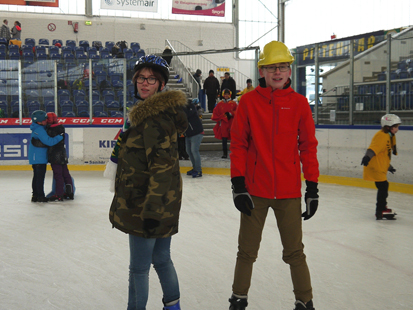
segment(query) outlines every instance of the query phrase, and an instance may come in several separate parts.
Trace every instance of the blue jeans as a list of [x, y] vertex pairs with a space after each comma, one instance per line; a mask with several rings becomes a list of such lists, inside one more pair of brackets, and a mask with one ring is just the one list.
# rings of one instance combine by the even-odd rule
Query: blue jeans
[[199, 134], [194, 136], [188, 137], [187, 136], [185, 140], [186, 142], [186, 150], [189, 156], [194, 170], [198, 172], [202, 172], [201, 163], [201, 159], [199, 151], [201, 142], [203, 138], [203, 134]]
[[180, 298], [179, 284], [176, 272], [170, 256], [170, 251], [171, 237], [165, 238], [145, 238], [132, 235], [129, 235], [130, 255], [129, 289], [128, 306], [127, 310], [145, 310], [148, 298], [149, 286], [149, 272], [151, 264], [153, 264], [161, 284], [163, 295], [163, 300], [165, 303], [173, 301]]

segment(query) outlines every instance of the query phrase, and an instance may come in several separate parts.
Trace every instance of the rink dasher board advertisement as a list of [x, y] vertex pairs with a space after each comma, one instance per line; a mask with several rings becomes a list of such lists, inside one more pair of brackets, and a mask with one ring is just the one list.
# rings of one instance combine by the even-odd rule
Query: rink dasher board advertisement
[[[80, 125], [84, 126], [86, 125], [90, 125], [90, 118], [82, 117], [58, 117], [58, 123], [64, 125]], [[123, 118], [115, 117], [99, 117], [95, 118], [92, 118], [92, 125], [118, 125], [122, 127], [124, 122]], [[14, 126], [14, 125], [19, 126], [20, 122], [19, 118], [0, 118], [0, 126]], [[22, 125], [31, 125], [31, 118], [22, 118]]]
[[158, 10], [158, 0], [101, 0], [101, 9], [114, 10], [140, 11], [147, 12], [155, 12], [155, 14]]
[[[106, 164], [116, 143], [117, 139], [123, 125], [106, 127], [74, 127], [66, 128], [65, 143], [69, 160], [69, 164], [75, 164], [98, 165]], [[31, 136], [31, 131], [29, 127], [3, 128], [0, 125], [0, 165], [28, 165], [28, 154]]]

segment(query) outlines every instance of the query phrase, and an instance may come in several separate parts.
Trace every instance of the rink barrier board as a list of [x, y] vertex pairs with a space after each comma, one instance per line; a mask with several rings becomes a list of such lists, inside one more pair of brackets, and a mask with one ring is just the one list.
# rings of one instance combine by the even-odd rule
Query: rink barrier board
[[[365, 188], [376, 189], [374, 182], [368, 181], [363, 180], [363, 179], [347, 177], [338, 176], [320, 175], [319, 180], [320, 183], [335, 184], [345, 186], [349, 186]], [[389, 191], [397, 192], [402, 193], [413, 195], [413, 185], [409, 184], [399, 183], [393, 182], [389, 182]], [[69, 170], [74, 171], [104, 171], [106, 165], [68, 165]], [[210, 168], [206, 167], [202, 169], [203, 174], [230, 176], [230, 168]], [[31, 171], [32, 169], [31, 165], [0, 165], [0, 170], [23, 171]], [[185, 173], [191, 169], [191, 167], [180, 167], [181, 173]], [[47, 165], [47, 170], [51, 171], [51, 166]], [[301, 177], [304, 181], [303, 175]]]

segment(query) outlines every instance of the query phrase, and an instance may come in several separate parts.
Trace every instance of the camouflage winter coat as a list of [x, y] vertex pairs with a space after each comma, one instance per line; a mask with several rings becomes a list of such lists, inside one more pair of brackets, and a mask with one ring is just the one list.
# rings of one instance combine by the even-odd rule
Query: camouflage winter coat
[[[182, 181], [180, 173], [177, 147], [179, 135], [185, 131], [188, 125], [187, 119], [182, 107], [186, 105], [186, 95], [180, 91], [159, 92], [130, 109], [129, 118], [132, 126], [124, 133], [120, 147], [115, 185], [115, 195], [110, 209], [109, 218], [114, 227], [126, 233], [148, 238], [159, 238], [168, 237], [178, 232], [178, 224], [182, 193]], [[143, 230], [143, 219], [152, 219], [160, 221], [160, 225], [148, 233]]]

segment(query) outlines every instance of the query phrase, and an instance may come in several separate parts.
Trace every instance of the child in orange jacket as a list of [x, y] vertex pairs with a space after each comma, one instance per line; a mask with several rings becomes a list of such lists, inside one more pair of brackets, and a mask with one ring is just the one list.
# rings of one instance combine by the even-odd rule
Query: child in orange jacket
[[360, 164], [364, 165], [363, 174], [363, 179], [371, 181], [374, 181], [377, 188], [376, 218], [377, 220], [388, 219], [395, 219], [396, 213], [391, 209], [387, 209], [387, 201], [389, 184], [387, 180], [387, 171], [391, 172], [392, 174], [396, 171], [390, 163], [391, 159], [391, 154], [397, 155], [396, 143], [396, 139], [395, 135], [398, 131], [399, 126], [401, 122], [400, 118], [394, 114], [386, 114], [381, 119], [381, 123], [382, 129], [375, 134], [368, 149]]
[[211, 119], [217, 122], [213, 129], [214, 130], [215, 138], [222, 140], [223, 154], [222, 158], [227, 158], [228, 154], [227, 148], [227, 141], [230, 140], [230, 131], [234, 116], [237, 109], [237, 103], [231, 99], [232, 92], [228, 89], [223, 89], [222, 95], [224, 99], [220, 101], [214, 109]]

